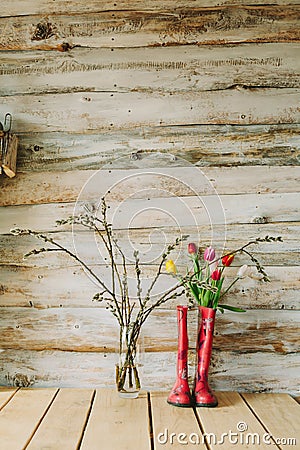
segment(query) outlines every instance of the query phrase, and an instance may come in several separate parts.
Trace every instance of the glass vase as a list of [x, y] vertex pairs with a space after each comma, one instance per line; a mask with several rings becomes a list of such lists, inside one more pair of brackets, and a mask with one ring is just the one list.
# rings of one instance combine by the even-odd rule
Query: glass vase
[[124, 326], [125, 327], [120, 327], [119, 340], [119, 348], [118, 361], [116, 365], [116, 386], [120, 397], [125, 398], [137, 398], [141, 389], [141, 370], [143, 366], [142, 361], [144, 350], [144, 342], [141, 330]]

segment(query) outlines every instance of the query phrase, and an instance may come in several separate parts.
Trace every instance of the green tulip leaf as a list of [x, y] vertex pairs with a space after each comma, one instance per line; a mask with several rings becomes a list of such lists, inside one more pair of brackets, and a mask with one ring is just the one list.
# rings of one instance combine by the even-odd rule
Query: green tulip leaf
[[225, 305], [221, 304], [223, 305], [218, 305], [219, 308], [224, 309], [225, 309], [236, 312], [246, 312], [246, 310], [241, 308], [235, 307], [229, 305]]

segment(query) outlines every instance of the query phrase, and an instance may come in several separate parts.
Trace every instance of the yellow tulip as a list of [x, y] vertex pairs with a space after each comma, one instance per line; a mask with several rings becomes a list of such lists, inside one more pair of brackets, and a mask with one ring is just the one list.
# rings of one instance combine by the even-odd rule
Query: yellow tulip
[[175, 263], [174, 264], [173, 260], [168, 260], [166, 263], [166, 271], [169, 273], [177, 274], [175, 273], [177, 273], [177, 269]]

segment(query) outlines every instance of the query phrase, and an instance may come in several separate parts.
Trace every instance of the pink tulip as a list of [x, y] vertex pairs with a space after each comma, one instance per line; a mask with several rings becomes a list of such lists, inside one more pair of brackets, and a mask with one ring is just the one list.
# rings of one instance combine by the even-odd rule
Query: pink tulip
[[215, 259], [215, 250], [210, 246], [208, 247], [207, 247], [204, 253], [204, 260], [211, 262], [212, 261]]
[[193, 243], [189, 243], [188, 246], [188, 253], [191, 255], [193, 255], [197, 254], [197, 248], [195, 244]]

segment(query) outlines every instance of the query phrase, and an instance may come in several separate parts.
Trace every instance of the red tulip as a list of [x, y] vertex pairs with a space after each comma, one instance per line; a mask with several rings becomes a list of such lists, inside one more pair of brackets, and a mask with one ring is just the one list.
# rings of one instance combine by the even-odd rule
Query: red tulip
[[197, 254], [197, 248], [195, 244], [193, 243], [189, 243], [188, 246], [188, 253], [191, 255], [193, 255]]
[[211, 278], [216, 281], [220, 280], [221, 276], [221, 270], [219, 269], [214, 270], [211, 274]]
[[234, 259], [234, 255], [232, 254], [228, 255], [227, 255], [222, 258], [222, 264], [227, 267], [230, 266]]

